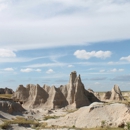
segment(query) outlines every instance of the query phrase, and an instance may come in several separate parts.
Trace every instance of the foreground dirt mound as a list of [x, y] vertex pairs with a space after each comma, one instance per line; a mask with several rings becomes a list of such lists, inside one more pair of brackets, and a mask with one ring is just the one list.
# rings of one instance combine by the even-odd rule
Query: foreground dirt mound
[[102, 103], [94, 103], [89, 106], [83, 107], [76, 111], [76, 112], [69, 114], [68, 114], [64, 117], [62, 117], [58, 119], [52, 119], [47, 121], [47, 122], [49, 126], [53, 125], [60, 126], [72, 127], [74, 126], [78, 128], [92, 128], [99, 127], [101, 126], [103, 121], [104, 121], [104, 125], [107, 126], [118, 127], [121, 123], [130, 121], [130, 112], [129, 108], [125, 105], [124, 104], [120, 104], [116, 103], [117, 104], [106, 105]]
[[104, 94], [102, 99], [105, 100], [109, 100], [113, 101], [114, 100], [119, 101], [124, 100], [124, 98], [119, 87], [120, 86], [115, 85], [114, 86], [111, 91], [109, 91]]
[[13, 94], [15, 92], [11, 89], [7, 88], [0, 88], [0, 94]]
[[44, 87], [40, 87], [40, 85], [36, 84], [38, 85], [29, 84], [25, 87], [22, 85], [21, 84], [13, 95], [13, 100], [21, 103], [25, 106], [31, 108], [39, 107], [40, 106], [44, 106], [44, 108], [59, 108], [67, 106], [70, 107], [78, 108], [83, 106], [90, 105], [92, 102], [99, 101], [94, 95], [94, 94], [86, 90], [85, 91], [84, 85], [81, 80], [80, 75], [78, 77], [77, 74], [74, 70], [74, 72], [71, 72], [70, 77], [69, 83], [66, 85], [62, 85], [58, 88], [57, 88], [54, 86], [50, 87], [46, 85], [42, 86]]
[[15, 114], [23, 112], [24, 110], [21, 105], [13, 101], [1, 101], [0, 99], [0, 111], [11, 114]]

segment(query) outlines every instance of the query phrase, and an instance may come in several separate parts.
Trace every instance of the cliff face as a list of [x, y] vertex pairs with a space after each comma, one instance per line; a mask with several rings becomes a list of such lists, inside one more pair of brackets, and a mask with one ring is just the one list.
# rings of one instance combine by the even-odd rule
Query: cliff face
[[21, 84], [13, 95], [13, 99], [16, 101], [23, 103], [23, 105], [27, 106], [28, 107], [33, 108], [41, 106], [44, 106], [44, 108], [58, 108], [65, 107], [65, 106], [78, 108], [84, 106], [90, 105], [92, 102], [99, 101], [93, 94], [86, 90], [85, 91], [84, 85], [81, 80], [80, 75], [78, 77], [77, 74], [74, 70], [74, 72], [71, 72], [69, 82], [67, 85], [62, 85], [58, 88], [57, 88], [54, 86], [50, 87], [46, 85], [45, 85], [42, 87], [41, 87], [37, 84], [38, 85], [34, 85], [30, 84], [25, 87], [22, 85]]

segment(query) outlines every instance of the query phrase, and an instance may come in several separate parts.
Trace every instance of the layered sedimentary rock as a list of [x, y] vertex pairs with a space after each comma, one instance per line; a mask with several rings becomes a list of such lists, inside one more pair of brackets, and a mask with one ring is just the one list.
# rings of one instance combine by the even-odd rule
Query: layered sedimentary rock
[[11, 114], [18, 114], [24, 111], [24, 110], [21, 105], [13, 101], [4, 101], [0, 100], [0, 111], [1, 111]]
[[93, 90], [89, 88], [88, 91], [91, 93], [95, 95], [95, 97], [97, 97], [100, 101], [101, 99], [100, 94], [98, 92], [94, 92]]
[[103, 100], [118, 100], [116, 101], [124, 100], [124, 98], [118, 85], [114, 85], [114, 86], [111, 91], [106, 92], [103, 97]]
[[69, 106], [77, 108], [88, 105], [90, 105], [92, 102], [99, 101], [94, 95], [94, 94], [86, 90], [85, 91], [84, 85], [81, 80], [80, 75], [78, 77], [77, 74], [74, 70], [74, 72], [71, 72], [69, 82], [67, 85], [62, 85], [58, 88], [57, 88], [54, 86], [50, 87], [46, 85], [45, 85], [42, 87], [41, 87], [37, 84], [38, 85], [34, 85], [30, 84], [25, 87], [22, 85], [21, 84], [13, 95], [13, 99], [16, 101], [23, 103], [23, 105], [33, 108], [32, 107], [44, 106], [44, 108], [59, 108], [67, 106], [69, 107]]
[[13, 94], [14, 93], [12, 89], [6, 88], [0, 88], [0, 94]]

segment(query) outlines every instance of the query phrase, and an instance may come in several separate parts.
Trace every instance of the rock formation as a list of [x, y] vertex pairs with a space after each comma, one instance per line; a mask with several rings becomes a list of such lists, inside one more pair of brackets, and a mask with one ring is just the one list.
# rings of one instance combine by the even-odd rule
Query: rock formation
[[114, 85], [113, 89], [111, 91], [111, 96], [110, 100], [124, 100], [124, 99], [121, 92], [120, 88], [116, 85]]
[[0, 111], [1, 111], [11, 114], [18, 114], [24, 111], [24, 110], [21, 105], [13, 101], [1, 101], [0, 99]]
[[120, 89], [119, 86], [115, 85], [114, 86], [111, 91], [106, 92], [103, 97], [103, 100], [118, 100], [116, 101], [124, 100], [124, 97], [123, 97]]
[[13, 94], [13, 90], [8, 88], [0, 88], [0, 94]]
[[95, 95], [95, 97], [97, 97], [100, 101], [101, 99], [100, 94], [98, 92], [94, 92], [93, 90], [89, 88], [88, 91], [91, 93]]
[[94, 94], [86, 90], [85, 91], [84, 85], [81, 80], [80, 75], [78, 77], [77, 74], [74, 70], [74, 72], [71, 72], [69, 82], [67, 85], [62, 85], [58, 88], [57, 88], [54, 86], [50, 87], [46, 85], [45, 85], [42, 87], [41, 87], [37, 84], [38, 85], [34, 85], [30, 84], [25, 87], [22, 85], [21, 84], [13, 95], [13, 100], [23, 103], [23, 105], [32, 108], [42, 106], [45, 108], [59, 108], [68, 106], [69, 107], [79, 108], [80, 107], [90, 105], [92, 102], [99, 101], [94, 95]]

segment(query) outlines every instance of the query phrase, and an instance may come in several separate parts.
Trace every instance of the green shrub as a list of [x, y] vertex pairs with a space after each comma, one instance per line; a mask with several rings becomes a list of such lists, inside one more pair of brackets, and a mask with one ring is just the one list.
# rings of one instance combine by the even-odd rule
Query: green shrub
[[10, 125], [10, 123], [8, 122], [4, 122], [4, 123], [0, 125], [0, 128], [3, 129], [7, 129]]
[[127, 122], [126, 125], [126, 129], [129, 130], [130, 130], [130, 122]]

